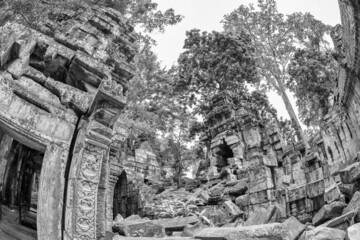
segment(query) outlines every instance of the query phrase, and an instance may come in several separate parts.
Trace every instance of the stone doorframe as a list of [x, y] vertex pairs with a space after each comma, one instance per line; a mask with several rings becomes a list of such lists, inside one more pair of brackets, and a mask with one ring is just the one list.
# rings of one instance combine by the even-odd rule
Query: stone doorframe
[[[6, 81], [0, 75], [0, 127], [5, 133], [3, 139], [8, 135], [10, 137], [25, 145], [37, 150], [44, 152], [44, 157], [40, 177], [37, 216], [37, 225], [38, 239], [61, 239], [62, 219], [63, 214], [62, 209], [64, 200], [65, 178], [65, 167], [67, 163], [70, 145], [75, 127], [75, 123], [70, 123], [63, 120], [40, 109], [15, 95], [6, 85]], [[12, 141], [2, 141], [1, 148], [11, 148]], [[0, 161], [5, 161], [4, 156], [0, 156]], [[4, 144], [7, 144], [11, 146], [4, 146]]]

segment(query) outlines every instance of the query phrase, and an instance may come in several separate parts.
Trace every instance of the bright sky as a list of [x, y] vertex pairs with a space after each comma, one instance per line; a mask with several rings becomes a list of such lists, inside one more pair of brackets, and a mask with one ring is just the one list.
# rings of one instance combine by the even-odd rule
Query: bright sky
[[[152, 0], [158, 4], [158, 9], [165, 10], [169, 8], [173, 8], [177, 14], [183, 15], [184, 19], [177, 25], [167, 27], [165, 34], [154, 34], [153, 37], [158, 43], [153, 49], [164, 66], [170, 66], [176, 63], [177, 58], [182, 51], [186, 31], [195, 28], [205, 31], [222, 31], [222, 24], [220, 23], [223, 18], [223, 16], [231, 12], [242, 4], [248, 4], [250, 3], [257, 4], [257, 0]], [[338, 0], [277, 0], [278, 8], [279, 12], [286, 14], [290, 14], [294, 12], [309, 12], [317, 18], [326, 24], [333, 25], [340, 23], [340, 17], [338, 4]], [[280, 97], [273, 93], [269, 93], [269, 97], [270, 101], [278, 111], [279, 116], [288, 117], [283, 103]], [[294, 98], [292, 102], [295, 109]]]

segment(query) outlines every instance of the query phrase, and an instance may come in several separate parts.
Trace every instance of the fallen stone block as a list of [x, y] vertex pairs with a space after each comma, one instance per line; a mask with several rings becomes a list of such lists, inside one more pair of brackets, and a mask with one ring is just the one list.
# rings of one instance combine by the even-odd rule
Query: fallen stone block
[[346, 230], [349, 226], [353, 224], [355, 215], [355, 212], [350, 212], [330, 220], [324, 223], [319, 226], [320, 227], [336, 228], [342, 230]]
[[226, 200], [222, 205], [222, 206], [226, 211], [231, 218], [236, 218], [242, 216], [244, 213], [238, 206], [234, 204], [231, 200]]
[[220, 201], [222, 200], [224, 192], [224, 187], [216, 186], [210, 189], [209, 190], [209, 196], [208, 200], [209, 204], [216, 204]]
[[271, 191], [269, 190], [264, 190], [259, 192], [251, 193], [249, 194], [249, 198], [250, 204], [255, 205], [255, 204], [259, 204], [269, 202], [269, 201], [271, 197]]
[[113, 227], [113, 232], [117, 232], [128, 237], [164, 237], [166, 236], [165, 232], [165, 228], [163, 226], [155, 224], [152, 222], [147, 220], [139, 219], [140, 220], [135, 220], [129, 221], [125, 220], [120, 223], [116, 223]]
[[130, 216], [124, 219], [125, 221], [129, 221], [140, 220], [143, 219], [138, 215], [133, 214], [133, 215]]
[[352, 198], [347, 207], [343, 210], [343, 214], [347, 213], [351, 211], [353, 211], [359, 208], [360, 208], [360, 191], [359, 191], [355, 193]]
[[344, 240], [346, 233], [345, 231], [337, 229], [324, 227], [318, 227], [314, 229], [309, 231], [305, 231], [302, 235], [299, 240]]
[[229, 203], [232, 202], [228, 200], [223, 204], [221, 205], [207, 206], [204, 211], [200, 214], [208, 219], [216, 226], [221, 226], [227, 223], [231, 222], [243, 214], [243, 210], [242, 212], [236, 205]]
[[118, 223], [122, 223], [120, 222], [124, 221], [124, 219], [121, 214], [117, 214], [114, 220], [114, 224]]
[[330, 203], [340, 199], [341, 195], [341, 193], [338, 187], [335, 184], [330, 187], [325, 189], [324, 199], [326, 203]]
[[337, 217], [341, 215], [343, 210], [346, 206], [347, 205], [341, 202], [332, 202], [332, 203], [324, 205], [315, 215], [312, 220], [313, 225], [317, 226], [333, 218]]
[[182, 231], [185, 227], [186, 225], [190, 224], [194, 224], [198, 222], [199, 221], [198, 217], [194, 216], [190, 216], [188, 217], [178, 218], [174, 218], [160, 219], [152, 221], [153, 223], [164, 227], [165, 229], [165, 231], [171, 231], [169, 232], [178, 231]]
[[291, 217], [287, 219], [282, 223], [286, 229], [287, 231], [289, 236], [289, 240], [296, 240], [302, 234], [306, 227], [307, 226], [303, 224], [298, 221], [296, 217], [291, 216]]
[[[117, 235], [116, 235], [111, 239], [114, 240], [159, 240], [159, 238], [153, 237], [128, 237]], [[165, 238], [161, 238], [161, 240], [190, 240], [193, 238], [189, 237], [163, 237]]]
[[248, 189], [248, 182], [245, 180], [243, 180], [239, 182], [234, 186], [230, 188], [226, 189], [226, 193], [228, 193], [229, 195], [236, 196], [234, 197], [240, 196], [246, 193]]
[[200, 199], [200, 202], [204, 202], [202, 203], [207, 204], [209, 199], [209, 195], [207, 191], [205, 190], [203, 190], [195, 196], [199, 199]]
[[356, 223], [358, 224], [355, 224], [351, 226], [347, 229], [347, 240], [356, 240], [360, 239], [360, 223]]
[[190, 224], [186, 225], [181, 234], [182, 237], [192, 237], [197, 234], [202, 230], [209, 227], [210, 226], [206, 225], [200, 221], [192, 225]]
[[341, 182], [347, 184], [355, 182], [358, 179], [360, 179], [360, 162], [356, 162], [339, 171]]
[[229, 180], [231, 181], [227, 181], [224, 186], [226, 187], [230, 187], [234, 186], [238, 183], [244, 180]]
[[279, 208], [273, 205], [272, 205], [266, 210], [268, 211], [257, 211], [250, 213], [250, 215], [249, 217], [244, 224], [244, 226], [260, 225], [263, 224], [272, 223], [277, 222], [281, 214]]
[[244, 208], [248, 206], [250, 204], [249, 199], [250, 201], [249, 196], [247, 193], [246, 195], [244, 195], [240, 196], [235, 199], [235, 204], [240, 207], [240, 209], [244, 210]]
[[259, 240], [263, 239], [274, 240], [289, 240], [287, 230], [283, 224], [277, 223], [273, 223], [269, 224], [250, 226], [234, 227], [212, 228], [208, 228], [204, 229], [195, 235], [195, 239], [208, 240], [236, 240], [240, 239], [253, 240]]
[[343, 184], [343, 183], [339, 185], [339, 189], [342, 194], [349, 200], [351, 200], [353, 196], [356, 192], [360, 190], [360, 183], [358, 180], [357, 182], [349, 184]]

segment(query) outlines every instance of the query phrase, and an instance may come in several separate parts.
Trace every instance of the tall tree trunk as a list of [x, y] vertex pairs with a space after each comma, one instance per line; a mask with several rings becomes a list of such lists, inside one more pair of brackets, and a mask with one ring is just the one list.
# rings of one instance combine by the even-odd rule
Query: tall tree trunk
[[291, 120], [294, 125], [296, 132], [297, 135], [300, 141], [303, 142], [306, 148], [309, 148], [309, 146], [299, 121], [292, 106], [288, 96], [286, 92], [286, 90], [281, 79], [280, 78], [276, 78], [277, 81], [280, 93], [284, 103], [287, 111], [289, 115]]

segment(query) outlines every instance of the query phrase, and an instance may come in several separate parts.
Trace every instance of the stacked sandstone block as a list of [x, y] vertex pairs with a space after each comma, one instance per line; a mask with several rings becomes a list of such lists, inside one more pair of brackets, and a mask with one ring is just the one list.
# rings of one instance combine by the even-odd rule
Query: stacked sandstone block
[[[241, 180], [247, 182], [248, 188], [246, 194], [238, 197], [235, 202], [239, 206], [247, 213], [266, 209], [271, 205], [276, 205], [280, 211], [282, 217], [295, 216], [302, 221], [309, 221], [316, 212], [326, 203], [330, 203], [340, 198], [339, 189], [330, 175], [330, 170], [326, 160], [321, 157], [319, 148], [306, 154], [304, 145], [299, 143], [284, 145], [278, 132], [275, 128], [268, 129], [251, 119], [249, 115], [241, 111], [231, 114], [229, 119], [221, 119], [221, 122], [225, 122], [232, 126], [238, 126], [234, 129], [222, 130], [216, 129], [212, 131], [217, 134], [210, 140], [210, 158], [208, 170], [208, 180], [214, 184], [218, 183], [222, 177], [228, 181]], [[232, 150], [233, 157], [225, 159], [218, 155], [224, 143]]]

